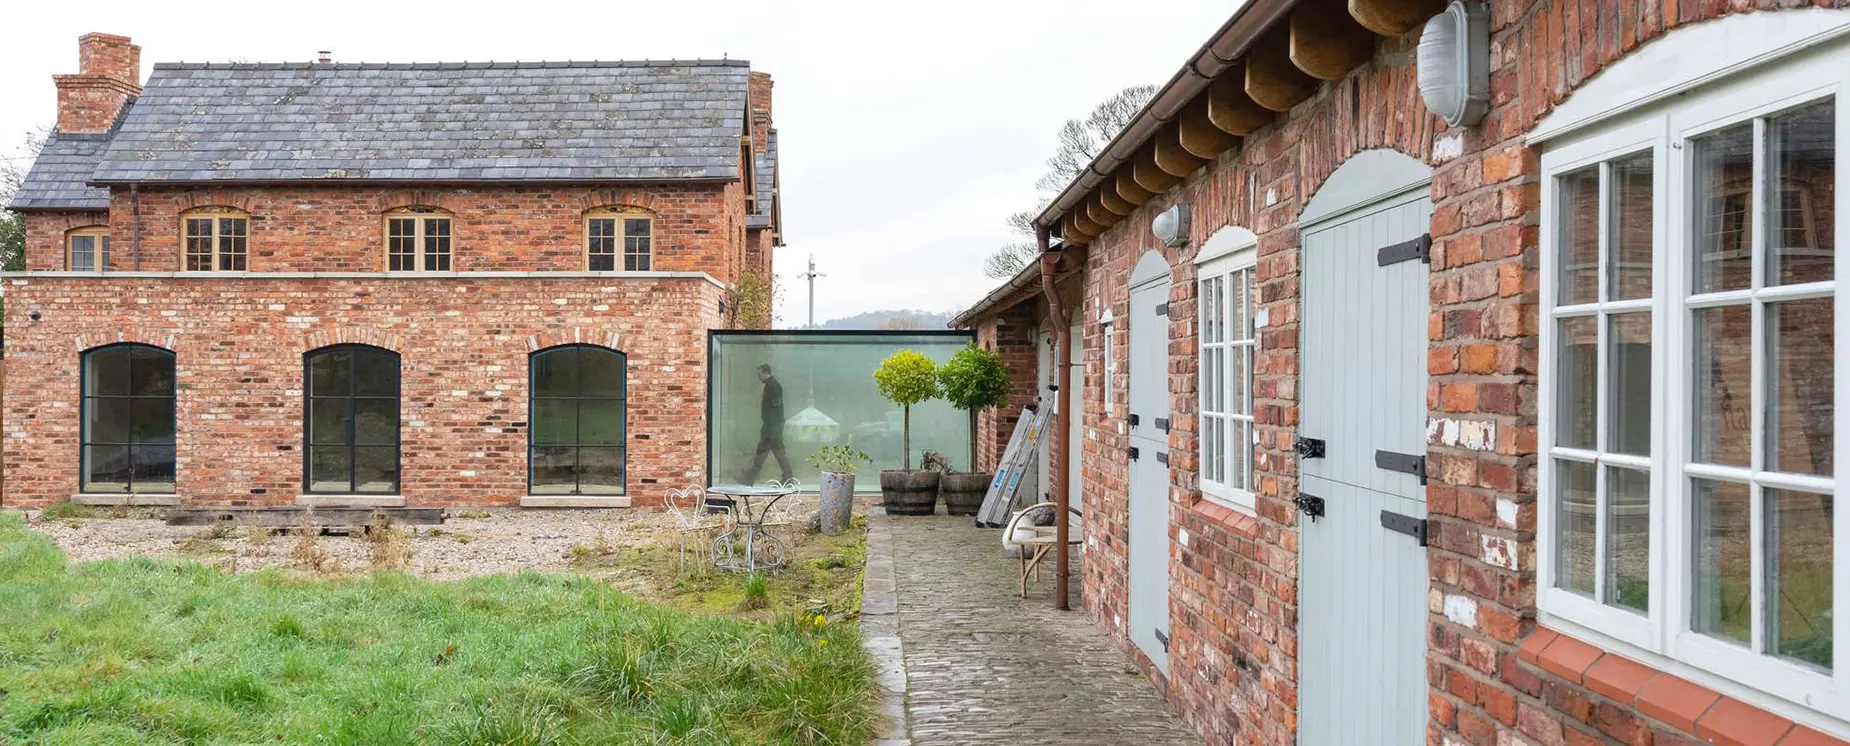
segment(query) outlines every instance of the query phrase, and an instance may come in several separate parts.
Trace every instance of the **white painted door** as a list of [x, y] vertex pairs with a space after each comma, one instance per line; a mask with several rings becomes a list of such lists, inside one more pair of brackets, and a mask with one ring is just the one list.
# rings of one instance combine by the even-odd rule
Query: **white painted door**
[[[1415, 746], [1426, 743], [1427, 689], [1425, 670], [1428, 570], [1424, 537], [1426, 510], [1423, 476], [1429, 268], [1416, 243], [1429, 231], [1431, 205], [1428, 187], [1422, 185], [1303, 228], [1302, 401], [1299, 450], [1301, 555], [1300, 660], [1302, 705], [1299, 742], [1305, 746]], [[1308, 453], [1320, 441], [1322, 457]]]
[[[1129, 393], [1129, 415], [1130, 469], [1128, 531], [1129, 539], [1129, 636], [1166, 676], [1168, 668], [1169, 609], [1169, 476], [1167, 463], [1169, 406], [1168, 371], [1169, 322], [1166, 309], [1171, 285], [1166, 264], [1157, 275], [1155, 266], [1163, 263], [1159, 255], [1149, 254], [1139, 263], [1130, 292]], [[1139, 282], [1143, 275], [1155, 275]]]

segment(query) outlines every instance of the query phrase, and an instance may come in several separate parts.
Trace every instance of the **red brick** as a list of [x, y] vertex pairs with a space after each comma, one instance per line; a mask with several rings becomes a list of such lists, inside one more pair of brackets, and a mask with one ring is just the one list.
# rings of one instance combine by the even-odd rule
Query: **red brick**
[[1657, 671], [1620, 656], [1608, 654], [1588, 669], [1583, 676], [1586, 686], [1594, 692], [1626, 704], [1632, 703], [1639, 690], [1652, 679], [1659, 675]]
[[1775, 746], [1794, 725], [1791, 721], [1731, 698], [1724, 697], [1717, 701], [1698, 722], [1694, 733], [1718, 746]]
[[1696, 731], [1697, 722], [1720, 697], [1716, 692], [1676, 677], [1665, 674], [1656, 677], [1640, 689], [1637, 698], [1637, 706], [1641, 712], [1670, 725], [1692, 733]]
[[1538, 627], [1524, 639], [1519, 648], [1518, 655], [1522, 661], [1535, 665], [1540, 665], [1540, 656], [1543, 650], [1553, 643], [1560, 635], [1554, 631], [1544, 628]]
[[1566, 636], [1561, 636], [1545, 649], [1540, 655], [1540, 668], [1576, 684], [1581, 683], [1583, 672], [1603, 655], [1602, 651], [1595, 647]]
[[1779, 742], [1779, 746], [1850, 746], [1849, 742], [1827, 735], [1803, 726], [1796, 726]]

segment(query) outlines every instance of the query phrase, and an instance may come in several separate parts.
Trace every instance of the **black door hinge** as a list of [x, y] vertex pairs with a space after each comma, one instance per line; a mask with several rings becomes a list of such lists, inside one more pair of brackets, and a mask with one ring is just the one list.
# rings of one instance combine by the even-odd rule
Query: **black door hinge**
[[1165, 653], [1170, 652], [1170, 638], [1161, 628], [1154, 630], [1156, 638], [1161, 645]]
[[1159, 417], [1154, 420], [1155, 427], [1165, 432], [1170, 431], [1170, 419]]
[[1324, 439], [1308, 438], [1299, 435], [1294, 441], [1294, 449], [1298, 457], [1306, 459], [1315, 458], [1323, 458], [1326, 454], [1326, 445]]
[[1418, 477], [1421, 485], [1427, 484], [1427, 476], [1424, 468], [1426, 459], [1422, 456], [1378, 450], [1375, 453], [1375, 465], [1381, 469], [1412, 474]]
[[1302, 513], [1310, 517], [1313, 521], [1325, 515], [1325, 502], [1324, 498], [1300, 492], [1296, 500], [1297, 509]]
[[1416, 260], [1426, 263], [1431, 263], [1430, 252], [1432, 240], [1430, 234], [1425, 234], [1417, 238], [1384, 247], [1378, 250], [1377, 256], [1378, 266], [1387, 266], [1401, 262]]
[[1428, 546], [1428, 520], [1418, 518], [1383, 510], [1380, 514], [1380, 522], [1383, 527], [1396, 532], [1406, 534], [1416, 538], [1420, 547]]
[[1168, 452], [1159, 451], [1156, 455], [1156, 459], [1161, 463], [1166, 465], [1169, 463]]
[[1169, 303], [1163, 302], [1156, 305], [1155, 313], [1160, 316], [1167, 316], [1169, 311]]
[[1134, 446], [1128, 447], [1128, 456], [1130, 460], [1138, 460], [1140, 456], [1140, 452], [1138, 448]]

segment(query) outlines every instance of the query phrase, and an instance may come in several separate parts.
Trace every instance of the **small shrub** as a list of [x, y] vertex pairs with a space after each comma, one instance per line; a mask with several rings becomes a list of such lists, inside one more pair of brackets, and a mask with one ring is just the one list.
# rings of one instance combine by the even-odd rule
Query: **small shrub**
[[375, 511], [372, 519], [366, 527], [365, 535], [369, 544], [371, 565], [374, 570], [403, 570], [409, 566], [411, 554], [410, 543], [406, 535], [391, 524], [390, 516], [382, 511]]
[[330, 569], [332, 559], [320, 544], [319, 539], [320, 529], [305, 517], [297, 527], [298, 538], [290, 553], [290, 557], [301, 571], [312, 573], [324, 573]]
[[67, 500], [50, 505], [44, 508], [41, 514], [41, 519], [47, 521], [88, 519], [96, 517], [95, 511], [88, 506], [78, 504]]

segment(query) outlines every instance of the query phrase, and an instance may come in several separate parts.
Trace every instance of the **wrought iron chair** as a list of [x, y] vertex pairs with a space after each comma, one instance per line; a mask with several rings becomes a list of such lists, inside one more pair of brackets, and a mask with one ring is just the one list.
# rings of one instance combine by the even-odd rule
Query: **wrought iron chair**
[[690, 535], [699, 535], [703, 540], [706, 534], [715, 534], [728, 530], [735, 516], [729, 507], [707, 501], [705, 487], [693, 485], [683, 489], [670, 490], [665, 503], [676, 518], [675, 534], [677, 538], [678, 564], [679, 571], [685, 571], [687, 540]]

